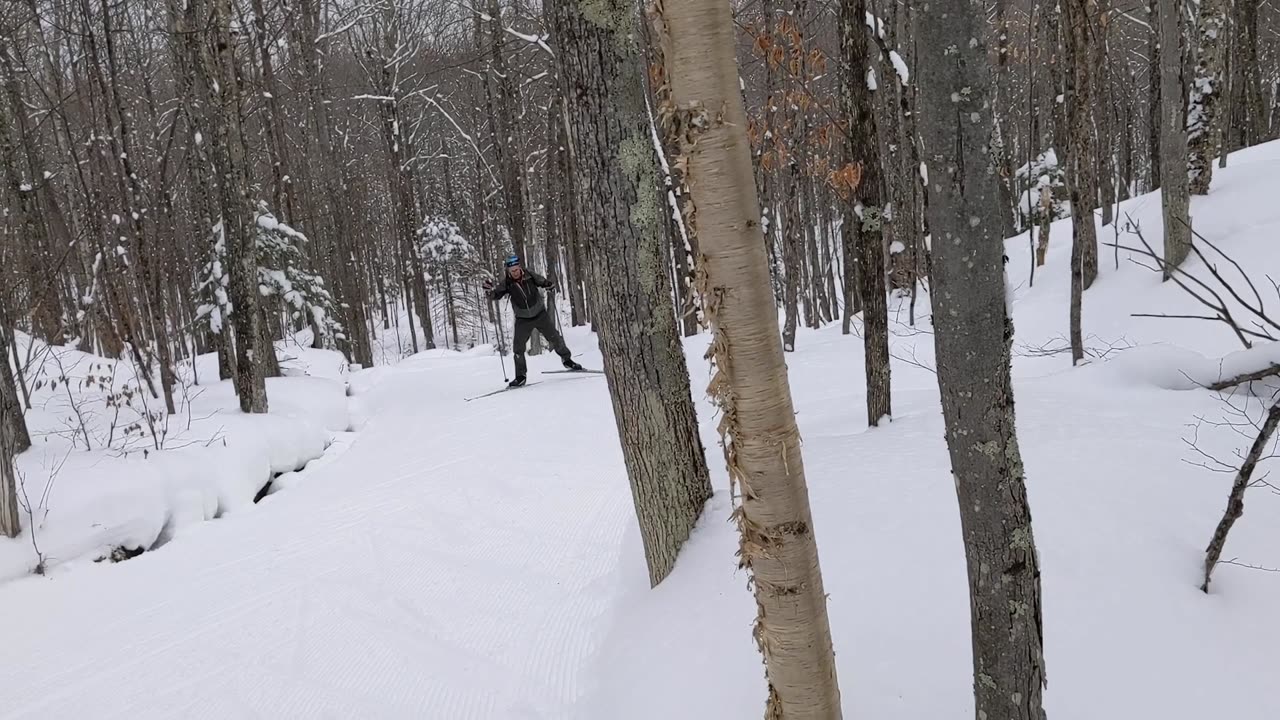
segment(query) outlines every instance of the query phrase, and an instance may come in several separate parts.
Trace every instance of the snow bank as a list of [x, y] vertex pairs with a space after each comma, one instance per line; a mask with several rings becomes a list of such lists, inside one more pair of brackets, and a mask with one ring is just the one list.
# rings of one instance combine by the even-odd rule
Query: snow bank
[[[270, 412], [263, 416], [241, 414], [230, 382], [193, 385], [190, 364], [181, 373], [183, 385], [175, 393], [179, 412], [166, 416], [163, 401], [150, 397], [131, 364], [111, 361], [68, 348], [52, 348], [23, 337], [19, 355], [25, 359], [30, 350], [32, 361], [26, 371], [33, 407], [26, 415], [34, 446], [17, 459], [23, 494], [23, 532], [17, 539], [0, 539], [0, 581], [108, 556], [115, 548], [148, 549], [169, 542], [188, 527], [250, 506], [274, 475], [294, 471], [322, 456], [336, 434], [351, 427], [345, 388], [346, 365], [336, 353], [293, 347], [292, 372], [300, 376], [267, 379]], [[216, 358], [197, 358], [202, 384], [216, 379]]]
[[1142, 346], [1124, 351], [1104, 366], [1107, 371], [1133, 384], [1143, 384], [1162, 389], [1183, 391], [1210, 388], [1218, 383], [1261, 372], [1273, 367], [1280, 368], [1280, 343], [1267, 343], [1245, 350], [1237, 351], [1218, 358], [1209, 358], [1197, 352], [1176, 346], [1156, 344]]

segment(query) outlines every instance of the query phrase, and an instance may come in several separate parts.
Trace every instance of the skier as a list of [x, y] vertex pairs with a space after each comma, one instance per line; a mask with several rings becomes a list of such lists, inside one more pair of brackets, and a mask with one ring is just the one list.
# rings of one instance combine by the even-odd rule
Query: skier
[[515, 377], [508, 385], [514, 388], [526, 385], [526, 366], [525, 349], [533, 330], [537, 330], [547, 339], [567, 370], [582, 371], [582, 366], [572, 360], [571, 353], [555, 326], [553, 318], [547, 313], [545, 304], [538, 288], [553, 288], [555, 283], [532, 272], [524, 270], [518, 256], [513, 254], [505, 259], [506, 273], [496, 288], [492, 280], [486, 280], [483, 285], [490, 299], [496, 301], [505, 296], [509, 297], [515, 315], [514, 344]]

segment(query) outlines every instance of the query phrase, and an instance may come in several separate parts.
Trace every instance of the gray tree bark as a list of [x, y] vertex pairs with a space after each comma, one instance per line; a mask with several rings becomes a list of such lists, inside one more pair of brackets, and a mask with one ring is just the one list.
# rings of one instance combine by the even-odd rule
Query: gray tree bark
[[494, 149], [498, 166], [501, 173], [504, 206], [514, 252], [526, 261], [526, 220], [523, 187], [518, 146], [513, 136], [516, 131], [511, 105], [516, 99], [517, 90], [513, 82], [502, 50], [507, 36], [504, 30], [499, 0], [488, 0], [490, 69], [488, 90], [493, 107], [492, 122]]
[[1007, 15], [1008, 0], [995, 0], [995, 74], [993, 128], [991, 145], [999, 179], [1001, 206], [1000, 216], [1004, 237], [1013, 237], [1016, 233], [1015, 224], [1016, 208], [1012, 154], [1006, 129], [1013, 127], [1011, 120], [1013, 116], [1008, 98], [1009, 62], [1009, 25]]
[[1113, 224], [1116, 199], [1116, 171], [1117, 141], [1115, 129], [1118, 104], [1115, 97], [1109, 36], [1111, 31], [1113, 12], [1109, 5], [1097, 12], [1097, 21], [1089, 27], [1094, 32], [1095, 72], [1093, 92], [1096, 99], [1091, 110], [1093, 114], [1097, 140], [1094, 147], [1095, 170], [1100, 199], [1101, 223], [1104, 227]]
[[691, 205], [689, 229], [697, 235], [700, 251], [699, 288], [713, 336], [709, 354], [717, 370], [710, 389], [724, 413], [721, 425], [730, 478], [741, 489], [741, 504], [735, 513], [741, 536], [740, 562], [751, 572], [758, 611], [754, 636], [765, 659], [769, 693], [764, 716], [773, 720], [840, 720], [841, 704], [822, 580], [795, 417], [768, 270], [767, 252], [761, 237], [759, 201], [753, 179], [747, 124], [734, 48], [736, 33], [728, 0], [656, 0], [651, 8], [671, 84], [671, 103], [660, 110], [665, 130], [679, 139], [684, 176], [680, 179]]
[[0, 307], [0, 534], [13, 538], [21, 532], [21, 526], [17, 493], [17, 481], [14, 460], [17, 454], [29, 448], [31, 444], [17, 390], [10, 367], [11, 327], [6, 313]]
[[1067, 146], [1063, 149], [1065, 156], [1065, 172], [1070, 194], [1073, 236], [1071, 277], [1070, 330], [1073, 364], [1083, 359], [1082, 304], [1083, 291], [1091, 285], [1098, 272], [1097, 242], [1093, 211], [1097, 196], [1096, 155], [1093, 139], [1093, 66], [1095, 59], [1093, 34], [1096, 23], [1091, 15], [1089, 0], [1064, 0], [1067, 56], [1070, 60], [1067, 76], [1067, 114], [1070, 131]]
[[669, 251], [663, 228], [668, 209], [658, 190], [657, 160], [647, 108], [642, 57], [637, 43], [638, 19], [627, 0], [556, 0], [555, 19], [559, 61], [568, 92], [565, 99], [568, 134], [575, 163], [573, 181], [584, 226], [594, 230], [585, 244], [595, 322], [652, 584], [656, 585], [669, 575], [712, 490], [689, 384], [689, 374], [670, 300], [672, 289], [667, 270]]
[[[776, 205], [784, 208], [781, 222], [784, 323], [783, 328], [783, 346], [785, 351], [794, 351], [799, 315], [800, 290], [805, 267], [804, 259], [803, 232], [808, 219], [803, 217], [798, 199], [804, 163], [805, 141], [805, 120], [803, 111], [795, 106], [794, 95], [804, 92], [803, 67], [804, 63], [803, 40], [808, 28], [806, 23], [808, 6], [807, 0], [793, 0], [793, 7], [787, 18], [801, 44], [790, 51], [799, 57], [793, 60], [800, 71], [800, 77], [784, 70], [784, 81], [775, 102], [781, 102], [781, 111], [775, 115], [783, 119], [781, 127], [772, 128], [779, 151], [774, 155], [782, 172], [782, 197]], [[770, 34], [779, 49], [786, 33], [774, 32]]]
[[1207, 593], [1213, 572], [1221, 557], [1228, 535], [1234, 524], [1244, 513], [1244, 494], [1252, 480], [1252, 476], [1280, 422], [1280, 403], [1275, 403], [1271, 407], [1247, 455], [1238, 471], [1230, 492], [1226, 509], [1218, 524], [1207, 548], [1204, 569], [1204, 579], [1200, 590]]
[[919, 15], [917, 35], [922, 50], [918, 64], [922, 106], [933, 110], [922, 115], [920, 129], [930, 172], [929, 222], [934, 237], [932, 274], [937, 367], [947, 439], [957, 491], [969, 578], [976, 718], [1011, 720], [1042, 720], [1044, 676], [1040, 575], [1016, 431], [1010, 375], [1011, 322], [1006, 305], [996, 179], [986, 147], [991, 127], [989, 76], [983, 44], [983, 17], [969, 0], [941, 0]]
[[1161, 104], [1160, 167], [1164, 228], [1165, 281], [1170, 278], [1173, 270], [1183, 262], [1190, 252], [1191, 236], [1189, 209], [1188, 162], [1185, 107], [1184, 100], [1182, 51], [1184, 34], [1180, 0], [1159, 0], [1160, 66]]
[[1261, 141], [1267, 130], [1266, 114], [1263, 107], [1261, 80], [1261, 66], [1258, 48], [1258, 32], [1260, 0], [1236, 0], [1236, 32], [1239, 90], [1238, 94], [1236, 131], [1239, 135], [1239, 147], [1249, 147]]
[[1147, 141], [1150, 173], [1148, 190], [1153, 191], [1161, 187], [1161, 159], [1162, 94], [1161, 69], [1162, 55], [1160, 46], [1161, 42], [1161, 34], [1159, 24], [1159, 8], [1161, 0], [1148, 0], [1147, 10], [1149, 29], [1147, 53], [1149, 94], [1148, 103]]
[[1200, 0], [1198, 24], [1198, 46], [1193, 80], [1191, 86], [1187, 122], [1187, 138], [1189, 153], [1189, 192], [1194, 195], [1207, 195], [1212, 179], [1214, 158], [1219, 148], [1220, 133], [1217, 119], [1220, 99], [1225, 88], [1224, 70], [1226, 15], [1223, 0]]
[[231, 31], [233, 12], [231, 0], [213, 0], [214, 22], [210, 29], [216, 54], [203, 67], [207, 79], [204, 85], [217, 95], [209, 104], [213, 111], [216, 140], [217, 165], [221, 173], [219, 192], [222, 212], [221, 225], [225, 237], [236, 350], [236, 387], [242, 412], [265, 413], [268, 409], [265, 381], [265, 353], [275, 353], [269, 344], [263, 347], [258, 295], [256, 237], [248, 164], [242, 126], [240, 78]]
[[882, 418], [891, 415], [891, 386], [884, 248], [885, 224], [890, 220], [885, 213], [881, 155], [874, 94], [869, 84], [868, 74], [877, 64], [869, 48], [865, 19], [868, 9], [866, 0], [844, 0], [841, 7], [841, 40], [843, 60], [848, 72], [842, 97], [849, 122], [850, 161], [862, 171], [854, 195], [857, 204], [852, 221], [857, 223], [860, 276], [859, 288], [862, 304], [867, 416], [869, 425], [877, 426]]

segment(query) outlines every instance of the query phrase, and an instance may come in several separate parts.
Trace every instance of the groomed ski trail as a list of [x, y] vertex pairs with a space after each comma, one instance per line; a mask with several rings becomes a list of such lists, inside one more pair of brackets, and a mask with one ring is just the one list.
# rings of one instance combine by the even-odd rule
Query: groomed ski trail
[[[514, 393], [471, 404], [463, 400], [494, 385], [497, 359], [432, 352], [390, 368], [375, 368], [353, 378], [355, 416], [363, 425], [350, 448], [252, 509], [205, 524], [158, 550], [118, 565], [79, 565], [50, 578], [28, 578], [0, 587], [0, 631], [7, 640], [0, 685], [6, 700], [0, 718], [75, 717], [90, 707], [95, 718], [176, 718], [341, 717], [560, 720], [573, 717], [573, 705], [590, 689], [584, 685], [620, 586], [618, 551], [635, 520], [605, 384], [549, 381], [540, 393]], [[531, 378], [554, 366], [531, 357]]]

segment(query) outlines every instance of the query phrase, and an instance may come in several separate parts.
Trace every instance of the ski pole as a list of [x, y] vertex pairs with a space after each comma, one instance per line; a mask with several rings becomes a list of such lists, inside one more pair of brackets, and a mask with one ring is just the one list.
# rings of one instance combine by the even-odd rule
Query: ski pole
[[502, 369], [504, 382], [509, 382], [509, 378], [505, 368], [504, 349], [505, 338], [502, 329], [503, 323], [501, 304], [496, 301], [494, 301], [497, 310], [498, 322], [498, 327], [495, 329], [498, 342], [498, 355]]

